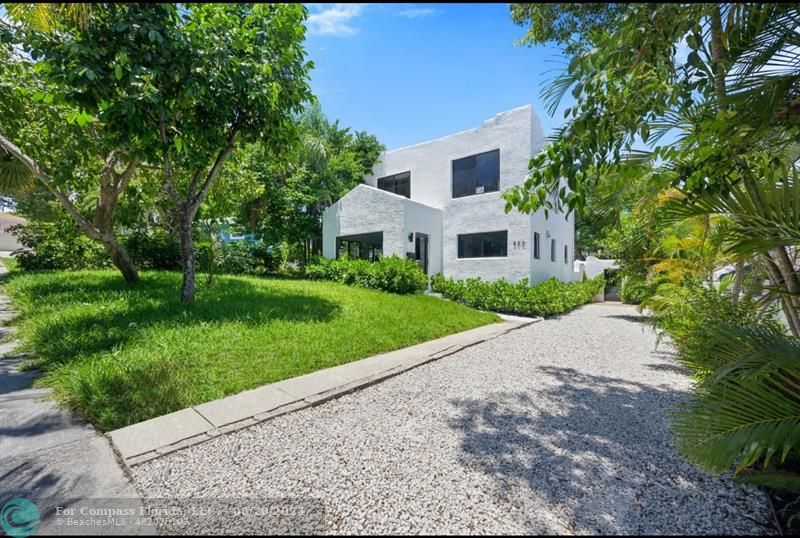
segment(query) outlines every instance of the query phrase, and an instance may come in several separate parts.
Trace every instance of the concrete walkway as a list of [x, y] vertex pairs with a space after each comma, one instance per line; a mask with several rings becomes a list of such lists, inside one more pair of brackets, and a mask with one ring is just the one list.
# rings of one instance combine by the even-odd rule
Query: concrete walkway
[[128, 466], [135, 466], [162, 456], [303, 408], [311, 407], [370, 385], [432, 361], [451, 355], [464, 349], [534, 323], [540, 319], [502, 316], [503, 322], [480, 327], [427, 342], [278, 382], [185, 409], [110, 432], [108, 436]]
[[[24, 358], [15, 353], [16, 341], [0, 344], [0, 411], [0, 505], [15, 497], [23, 497], [35, 502], [42, 516], [42, 521], [38, 534], [119, 534], [120, 530], [113, 527], [67, 527], [63, 520], [60, 526], [54, 513], [55, 506], [88, 506], [95, 508], [122, 506], [140, 509], [143, 504], [106, 438], [57, 405], [51, 398], [49, 389], [29, 387], [39, 373], [35, 371], [20, 372], [19, 365]], [[0, 293], [0, 321], [6, 323], [14, 317], [6, 294]], [[141, 527], [127, 531], [150, 534], [156, 532], [153, 527]], [[11, 335], [12, 328], [1, 327], [0, 335], [4, 340]], [[0, 280], [7, 272], [5, 267], [0, 266]]]

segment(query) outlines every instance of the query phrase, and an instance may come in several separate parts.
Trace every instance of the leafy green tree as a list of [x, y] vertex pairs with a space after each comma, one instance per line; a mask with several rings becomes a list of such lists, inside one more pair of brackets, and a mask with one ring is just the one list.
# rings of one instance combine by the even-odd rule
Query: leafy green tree
[[[544, 151], [531, 160], [531, 176], [525, 184], [504, 194], [509, 207], [527, 211], [560, 207], [582, 212], [596, 187], [629, 162], [647, 162], [655, 168], [647, 181], [666, 195], [659, 201], [656, 219], [662, 233], [654, 251], [672, 262], [661, 269], [678, 272], [708, 272], [708, 249], [720, 248], [723, 257], [757, 260], [768, 276], [793, 335], [786, 335], [776, 324], [744, 324], [737, 308], [750, 308], [749, 301], [737, 302], [738, 291], [728, 290], [694, 318], [701, 321], [687, 330], [703, 352], [693, 348], [692, 357], [710, 372], [694, 390], [694, 401], [676, 413], [675, 430], [682, 453], [714, 474], [733, 467], [747, 480], [800, 490], [800, 481], [785, 468], [800, 460], [800, 430], [798, 426], [798, 336], [800, 332], [800, 284], [795, 257], [800, 239], [800, 183], [797, 179], [797, 141], [800, 137], [800, 63], [798, 59], [800, 8], [795, 4], [750, 3], [746, 4], [629, 4], [598, 25], [572, 11], [566, 15], [579, 17], [577, 31], [590, 28], [577, 37], [565, 37], [570, 65], [547, 91], [553, 105], [570, 90], [577, 103], [566, 111], [567, 122]], [[692, 298], [687, 286], [677, 286], [675, 298]], [[731, 305], [730, 316], [715, 317], [719, 304]], [[705, 241], [716, 226], [720, 226], [718, 240]], [[534, 43], [547, 32], [530, 32]], [[689, 49], [685, 60], [677, 54], [684, 45]]]
[[180, 239], [183, 271], [182, 301], [193, 301], [195, 292], [195, 265], [192, 234], [193, 220], [231, 154], [245, 143], [258, 141], [277, 148], [287, 143], [293, 135], [290, 118], [310, 96], [307, 77], [311, 64], [305, 59], [303, 22], [308, 12], [300, 5], [272, 4], [111, 4], [92, 12], [91, 24], [84, 27], [73, 25], [55, 35], [37, 34], [30, 44], [33, 57], [42, 57], [52, 69], [54, 78], [72, 87], [71, 102], [98, 115], [118, 145], [132, 145], [146, 162], [160, 166], [165, 195], [171, 202]]
[[[523, 186], [506, 192], [507, 205], [526, 211], [565, 205], [569, 210], [583, 211], [588, 196], [602, 180], [631, 160], [650, 162], [658, 168], [653, 180], [679, 189], [690, 202], [699, 196], [724, 200], [736, 188], [750, 191], [755, 203], [750, 208], [763, 218], [771, 208], [763, 202], [766, 185], [758, 178], [768, 178], [788, 201], [791, 191], [785, 188], [793, 171], [790, 154], [797, 139], [799, 110], [796, 99], [800, 70], [793, 59], [796, 55], [798, 8], [792, 4], [631, 4], [568, 44], [572, 61], [564, 74], [557, 78], [547, 94], [554, 106], [567, 91], [571, 91], [577, 104], [566, 111], [568, 121], [546, 149], [532, 160], [530, 177]], [[792, 242], [784, 237], [780, 242], [747, 243], [748, 249], [738, 248], [736, 254], [756, 256], [766, 268], [774, 286], [785, 291], [781, 299], [794, 334], [800, 334], [800, 279], [791, 259]], [[682, 63], [676, 53], [684, 41], [690, 52]], [[759, 237], [769, 235], [765, 220]], [[635, 149], [640, 142], [648, 145], [648, 151]], [[540, 33], [528, 33], [534, 41]]]
[[247, 169], [258, 177], [263, 186], [263, 194], [250, 205], [249, 223], [252, 228], [257, 228], [268, 241], [275, 242], [285, 241], [300, 248], [303, 263], [312, 255], [321, 253], [322, 212], [363, 180], [370, 171], [384, 148], [373, 135], [340, 127], [338, 121], [331, 123], [322, 112], [318, 103], [314, 102], [297, 118], [299, 136], [291, 153], [274, 154], [257, 147], [253, 147]]
[[[28, 46], [28, 39], [36, 33], [14, 24], [0, 22], [0, 88], [4, 97], [0, 102], [0, 167], [4, 190], [19, 192], [21, 187], [31, 190], [31, 182], [35, 181], [60, 204], [81, 232], [101, 244], [128, 282], [138, 282], [138, 272], [124, 248], [114, 235], [114, 215], [120, 197], [136, 174], [141, 162], [129, 144], [110, 137], [108, 127], [96, 117], [70, 102], [71, 87], [51, 78], [52, 72], [48, 63], [31, 61], [31, 57], [19, 53], [19, 46]], [[87, 209], [86, 198], [93, 197], [93, 207]]]

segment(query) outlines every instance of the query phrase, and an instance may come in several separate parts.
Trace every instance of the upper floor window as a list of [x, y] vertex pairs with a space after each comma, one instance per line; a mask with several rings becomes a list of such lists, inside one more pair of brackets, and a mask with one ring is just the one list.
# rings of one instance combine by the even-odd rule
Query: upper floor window
[[564, 245], [564, 263], [567, 264], [568, 264], [568, 249], [567, 245]]
[[555, 239], [551, 239], [551, 261], [554, 262], [556, 261], [556, 243]]
[[504, 257], [507, 256], [507, 230], [502, 231], [488, 232], [458, 235], [458, 258]]
[[495, 191], [499, 191], [499, 149], [459, 159], [452, 160], [452, 197], [455, 198]]
[[540, 259], [540, 235], [538, 232], [534, 232], [533, 239], [533, 255], [534, 259]]
[[400, 173], [384, 177], [378, 179], [377, 184], [379, 189], [394, 193], [410, 199], [410, 171]]

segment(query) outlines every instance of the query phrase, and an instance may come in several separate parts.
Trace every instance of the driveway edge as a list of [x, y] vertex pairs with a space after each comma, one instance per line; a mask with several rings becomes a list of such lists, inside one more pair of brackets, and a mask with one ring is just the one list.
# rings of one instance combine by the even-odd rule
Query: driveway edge
[[106, 434], [120, 458], [128, 468], [160, 457], [301, 409], [312, 407], [362, 389], [420, 366], [443, 358], [470, 347], [540, 321], [542, 318], [524, 318], [500, 315], [504, 322], [487, 325], [401, 349], [321, 370], [208, 402], [110, 432]]

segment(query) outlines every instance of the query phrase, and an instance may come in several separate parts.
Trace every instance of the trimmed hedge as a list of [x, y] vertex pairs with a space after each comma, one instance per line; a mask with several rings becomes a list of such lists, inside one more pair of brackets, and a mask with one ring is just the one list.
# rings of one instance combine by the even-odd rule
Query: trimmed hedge
[[334, 260], [319, 258], [305, 268], [305, 276], [310, 279], [319, 280], [329, 280], [346, 284], [385, 291], [398, 294], [408, 294], [422, 292], [427, 288], [427, 277], [414, 261], [393, 255], [388, 257], [384, 257], [375, 262], [344, 257]]
[[567, 312], [583, 304], [589, 303], [605, 287], [602, 276], [580, 282], [565, 283], [552, 278], [531, 287], [527, 278], [515, 284], [502, 280], [491, 282], [476, 278], [458, 281], [437, 275], [432, 278], [432, 289], [447, 298], [477, 309], [528, 316], [548, 316]]

